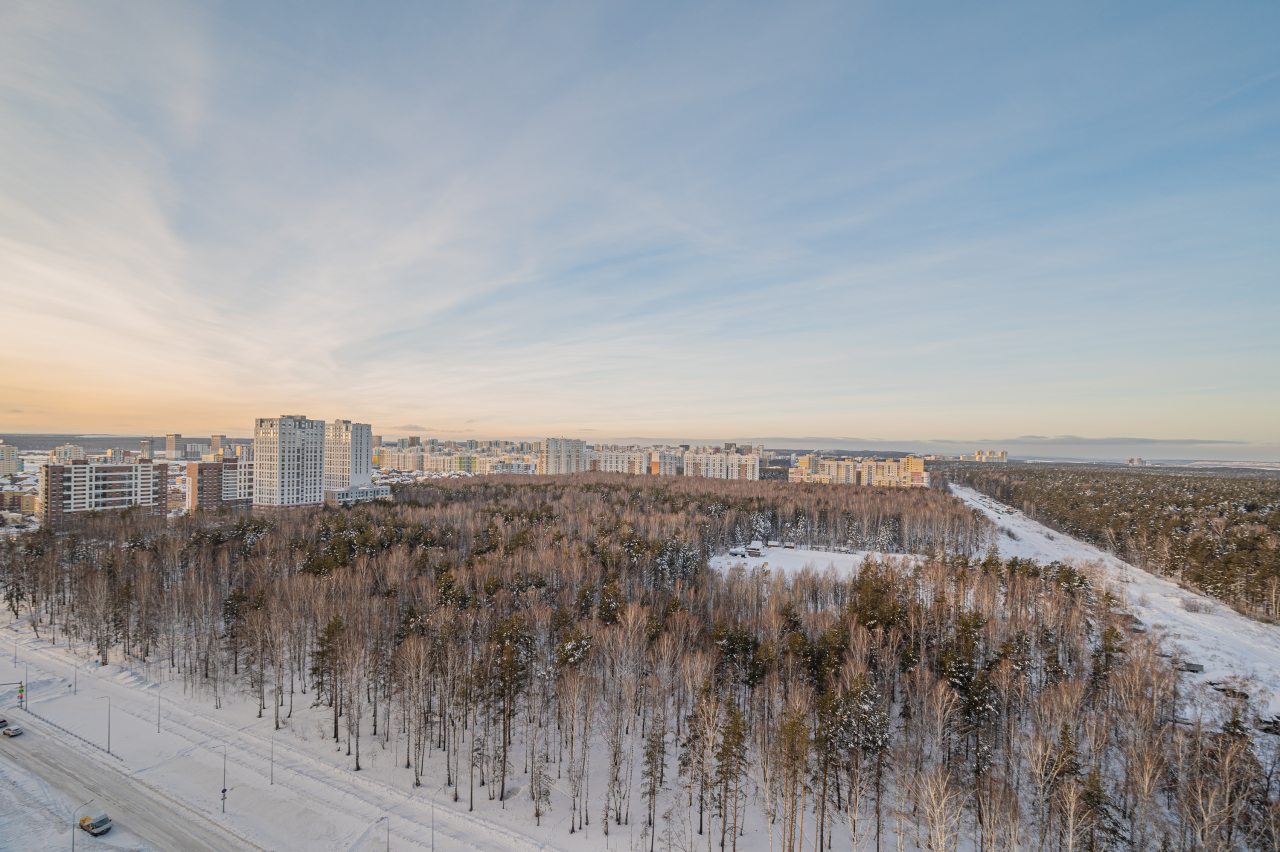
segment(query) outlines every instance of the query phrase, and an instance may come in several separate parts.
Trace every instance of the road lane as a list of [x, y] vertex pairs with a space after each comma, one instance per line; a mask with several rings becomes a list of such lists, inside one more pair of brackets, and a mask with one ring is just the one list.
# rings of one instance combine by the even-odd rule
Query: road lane
[[89, 811], [109, 814], [117, 823], [159, 850], [181, 849], [196, 852], [228, 852], [257, 847], [147, 785], [130, 778], [121, 771], [58, 741], [57, 732], [49, 730], [25, 713], [15, 719], [11, 713], [10, 723], [20, 725], [27, 733], [17, 738], [0, 737], [0, 758], [37, 777], [54, 789], [78, 801], [96, 800]]

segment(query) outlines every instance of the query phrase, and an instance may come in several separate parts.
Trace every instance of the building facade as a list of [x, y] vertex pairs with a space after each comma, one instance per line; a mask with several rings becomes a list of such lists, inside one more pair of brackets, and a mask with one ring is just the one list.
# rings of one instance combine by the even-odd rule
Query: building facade
[[1008, 452], [1003, 450], [998, 451], [992, 450], [976, 450], [972, 455], [960, 455], [960, 461], [967, 461], [983, 463], [1008, 463]]
[[390, 498], [390, 486], [377, 486], [372, 484], [372, 462], [373, 442], [371, 425], [336, 419], [325, 426], [324, 455], [325, 503], [336, 505], [350, 505], [371, 500]]
[[648, 474], [656, 476], [675, 476], [679, 471], [682, 461], [681, 454], [666, 450], [654, 450], [649, 453], [649, 467]]
[[9, 476], [18, 473], [21, 469], [21, 461], [19, 460], [16, 447], [6, 444], [0, 438], [0, 476]]
[[264, 507], [291, 507], [323, 504], [325, 480], [324, 457], [325, 423], [320, 420], [312, 420], [300, 415], [283, 415], [275, 418], [260, 418], [255, 421], [254, 444], [253, 505]]
[[47, 464], [40, 467], [37, 492], [39, 512], [44, 525], [55, 528], [70, 515], [90, 512], [139, 508], [150, 514], [162, 517], [166, 514], [167, 488], [165, 466], [146, 460], [131, 464], [100, 464], [77, 460], [67, 464]]
[[725, 452], [720, 449], [701, 448], [686, 452], [683, 459], [684, 475], [704, 478], [742, 480], [759, 480], [760, 456], [754, 453]]
[[924, 471], [924, 460], [918, 457], [908, 456], [902, 458], [881, 460], [875, 459], [866, 459], [861, 462], [860, 475], [860, 484], [875, 487], [928, 487], [930, 483], [929, 474]]
[[75, 461], [86, 461], [86, 452], [82, 446], [71, 444], [63, 444], [50, 451], [49, 458], [50, 462], [56, 464], [68, 464]]
[[385, 470], [414, 471], [424, 470], [424, 455], [422, 447], [416, 447], [411, 449], [385, 446], [380, 451], [380, 462], [379, 467]]
[[[242, 464], [239, 460], [188, 462], [186, 469], [187, 492], [186, 497], [186, 510], [191, 514], [225, 509], [238, 510], [249, 508], [252, 503], [252, 462]], [[247, 489], [241, 482], [242, 474], [249, 480]]]
[[179, 460], [185, 458], [185, 446], [181, 434], [176, 433], [166, 435], [166, 458], [170, 460]]
[[607, 473], [615, 473], [635, 475], [647, 475], [649, 471], [649, 452], [639, 450], [599, 449], [590, 452], [590, 469]]
[[372, 480], [372, 435], [370, 425], [343, 420], [335, 420], [325, 425], [324, 451], [325, 490], [337, 490], [368, 485]]
[[587, 446], [585, 441], [566, 438], [547, 438], [538, 444], [538, 473], [545, 475], [555, 475], [580, 473], [588, 470]]

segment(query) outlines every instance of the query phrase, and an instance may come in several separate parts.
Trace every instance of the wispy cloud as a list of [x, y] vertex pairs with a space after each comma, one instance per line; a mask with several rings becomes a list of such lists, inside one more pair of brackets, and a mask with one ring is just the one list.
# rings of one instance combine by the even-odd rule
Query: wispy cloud
[[[4, 391], [29, 411], [4, 425], [43, 429], [131, 422], [144, 432], [178, 428], [242, 432], [254, 415], [290, 410], [400, 424], [427, 414], [440, 431], [738, 434], [1100, 434], [1211, 435], [1252, 442], [1273, 439], [1280, 416], [1277, 251], [1268, 224], [1279, 218], [1274, 58], [1259, 20], [1207, 21], [1175, 10], [1118, 16], [1106, 33], [1063, 26], [1070, 9], [1011, 18], [999, 12], [913, 17], [835, 3], [745, 10], [736, 5], [634, 11], [594, 4], [390, 9], [376, 18], [324, 3], [309, 8], [306, 28], [283, 8], [102, 7], [40, 3], [7, 7], [0, 22], [0, 286], [9, 302]], [[1214, 48], [1207, 27], [1236, 45], [1230, 56]]]

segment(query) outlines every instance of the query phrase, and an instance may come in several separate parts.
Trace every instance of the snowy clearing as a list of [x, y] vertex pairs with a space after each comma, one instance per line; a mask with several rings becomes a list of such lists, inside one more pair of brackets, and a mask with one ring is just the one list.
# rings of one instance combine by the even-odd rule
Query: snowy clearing
[[740, 566], [750, 573], [758, 569], [781, 572], [785, 575], [792, 575], [805, 570], [821, 572], [831, 569], [841, 574], [851, 574], [870, 558], [882, 561], [905, 559], [912, 560], [921, 558], [913, 555], [884, 553], [872, 551], [841, 552], [805, 549], [789, 549], [781, 547], [767, 547], [759, 557], [722, 554], [712, 557], [708, 564], [713, 570], [724, 571]]
[[1126, 601], [1128, 609], [1152, 631], [1156, 631], [1188, 662], [1204, 665], [1204, 672], [1189, 676], [1201, 683], [1219, 682], [1229, 678], [1240, 678], [1261, 716], [1268, 718], [1280, 714], [1280, 627], [1252, 620], [1218, 601], [1140, 569], [1092, 545], [1054, 531], [1022, 513], [968, 487], [951, 484], [952, 493], [987, 516], [997, 528], [996, 545], [1000, 556], [1025, 558], [1044, 563], [1055, 561], [1093, 566], [1116, 595]]

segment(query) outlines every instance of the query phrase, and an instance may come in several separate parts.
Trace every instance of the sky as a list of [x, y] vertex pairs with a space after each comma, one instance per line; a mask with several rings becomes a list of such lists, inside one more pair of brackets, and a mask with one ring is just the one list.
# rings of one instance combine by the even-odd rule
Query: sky
[[1280, 458], [1280, 3], [1249, 3], [462, 3], [39, 3], [0, 4], [0, 432], [250, 433], [254, 417], [289, 413], [372, 422], [376, 431], [458, 436], [871, 436], [878, 440], [998, 441], [1011, 436], [1077, 436], [1084, 442], [1127, 440], [1218, 458]]

